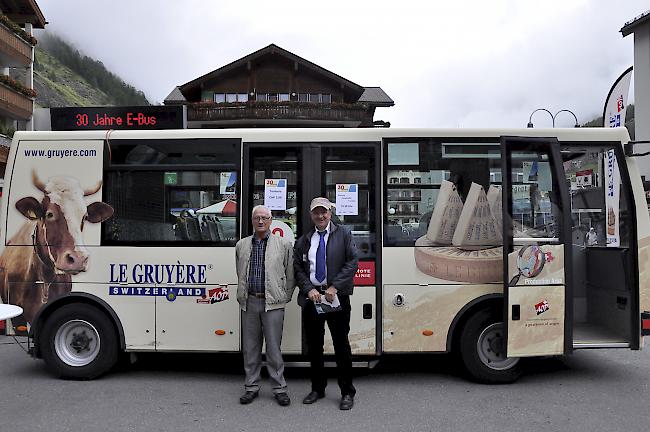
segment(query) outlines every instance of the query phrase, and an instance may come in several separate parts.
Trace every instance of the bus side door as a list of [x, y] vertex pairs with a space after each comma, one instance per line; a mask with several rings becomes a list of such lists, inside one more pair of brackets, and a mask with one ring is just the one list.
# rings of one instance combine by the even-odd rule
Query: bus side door
[[572, 297], [570, 287], [571, 250], [569, 241], [570, 219], [570, 208], [559, 145], [556, 139], [541, 138], [501, 137], [502, 165], [503, 227], [503, 281], [507, 346], [506, 353], [508, 357], [517, 357], [564, 354], [572, 350], [572, 332], [570, 316], [572, 309]]

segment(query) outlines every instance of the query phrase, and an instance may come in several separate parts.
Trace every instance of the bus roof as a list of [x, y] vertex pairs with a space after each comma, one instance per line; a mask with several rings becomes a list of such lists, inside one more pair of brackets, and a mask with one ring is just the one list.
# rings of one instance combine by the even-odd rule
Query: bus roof
[[204, 138], [240, 138], [246, 142], [267, 142], [276, 140], [286, 142], [321, 141], [378, 141], [384, 138], [412, 137], [471, 138], [481, 137], [485, 138], [507, 136], [544, 137], [554, 137], [561, 141], [614, 141], [626, 144], [630, 139], [626, 128], [556, 128], [552, 129], [524, 128], [501, 129], [497, 128], [453, 128], [441, 129], [419, 128], [326, 128], [218, 129], [141, 130], [81, 131], [19, 131], [14, 134], [14, 140], [93, 140], [109, 138], [114, 139], [175, 139]]

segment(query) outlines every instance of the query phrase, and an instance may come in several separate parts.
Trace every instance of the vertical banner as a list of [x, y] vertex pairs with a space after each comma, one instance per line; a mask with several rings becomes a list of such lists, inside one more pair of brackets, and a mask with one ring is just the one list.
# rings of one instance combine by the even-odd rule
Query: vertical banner
[[358, 215], [358, 184], [336, 184], [336, 216], [349, 215]]
[[606, 100], [603, 113], [603, 127], [624, 127], [625, 123], [625, 115], [629, 97], [629, 89], [632, 76], [633, 67], [630, 67], [616, 80], [609, 93]]
[[264, 205], [271, 210], [286, 210], [287, 194], [287, 179], [265, 179]]
[[619, 223], [619, 206], [620, 184], [620, 175], [618, 169], [616, 157], [613, 149], [609, 149], [605, 155], [605, 192], [606, 216], [606, 238], [608, 247], [616, 247], [620, 246]]

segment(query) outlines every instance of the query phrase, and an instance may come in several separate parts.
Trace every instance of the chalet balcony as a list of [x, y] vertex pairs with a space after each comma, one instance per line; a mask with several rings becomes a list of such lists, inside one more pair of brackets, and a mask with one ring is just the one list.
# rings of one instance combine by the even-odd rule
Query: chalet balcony
[[0, 114], [3, 114], [9, 117], [21, 120], [27, 120], [32, 116], [33, 110], [33, 99], [14, 89], [1, 83], [0, 84]]
[[268, 102], [264, 103], [220, 104], [210, 104], [198, 103], [189, 105], [187, 114], [188, 124], [200, 125], [239, 124], [272, 124], [297, 125], [335, 125], [355, 127], [359, 126], [372, 125], [372, 110], [361, 104], [332, 104]]
[[0, 67], [26, 67], [30, 65], [32, 61], [32, 45], [21, 38], [12, 30], [0, 22]]

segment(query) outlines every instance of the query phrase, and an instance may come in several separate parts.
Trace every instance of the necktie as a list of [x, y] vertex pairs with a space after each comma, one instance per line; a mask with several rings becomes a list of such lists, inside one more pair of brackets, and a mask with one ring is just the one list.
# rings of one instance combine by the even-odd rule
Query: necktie
[[319, 245], [316, 254], [316, 262], [315, 277], [319, 282], [323, 282], [325, 280], [326, 272], [326, 249], [324, 237], [327, 233], [327, 231], [318, 232], [319, 236], [320, 234]]

